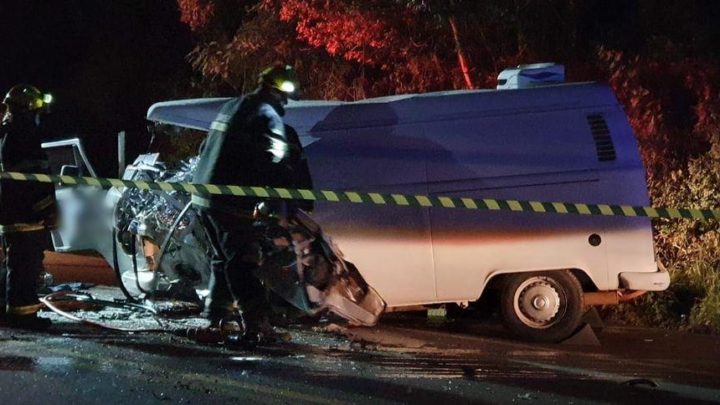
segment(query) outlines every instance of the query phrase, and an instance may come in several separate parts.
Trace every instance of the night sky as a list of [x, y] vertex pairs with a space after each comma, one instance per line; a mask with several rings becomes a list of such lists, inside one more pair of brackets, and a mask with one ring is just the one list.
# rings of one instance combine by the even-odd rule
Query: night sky
[[[2, 54], [0, 58], [0, 92], [4, 93], [15, 83], [29, 83], [55, 95], [56, 103], [46, 121], [49, 135], [54, 138], [81, 135], [94, 158], [92, 163], [108, 174], [117, 170], [107, 162], [115, 162], [115, 134], [122, 129], [128, 132], [129, 157], [140, 151], [147, 145], [144, 117], [148, 107], [154, 102], [182, 96], [191, 69], [185, 58], [192, 46], [190, 32], [180, 22], [175, 0], [114, 0], [110, 1], [84, 0], [41, 1], [31, 0], [14, 1], [2, 0], [0, 4], [0, 37], [2, 41]], [[101, 153], [110, 153], [107, 159], [100, 159]]]

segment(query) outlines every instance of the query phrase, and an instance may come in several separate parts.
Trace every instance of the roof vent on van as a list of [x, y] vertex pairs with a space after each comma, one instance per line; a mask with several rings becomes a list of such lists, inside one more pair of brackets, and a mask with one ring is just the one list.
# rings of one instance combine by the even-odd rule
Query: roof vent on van
[[616, 153], [613, 142], [611, 137], [609, 128], [604, 118], [601, 114], [591, 114], [586, 117], [594, 140], [599, 161], [609, 161], [616, 160]]
[[521, 65], [503, 70], [498, 76], [497, 83], [497, 89], [513, 89], [528, 88], [554, 84], [561, 83], [565, 81], [565, 72], [564, 65], [549, 63], [538, 63], [536, 64], [529, 64]]

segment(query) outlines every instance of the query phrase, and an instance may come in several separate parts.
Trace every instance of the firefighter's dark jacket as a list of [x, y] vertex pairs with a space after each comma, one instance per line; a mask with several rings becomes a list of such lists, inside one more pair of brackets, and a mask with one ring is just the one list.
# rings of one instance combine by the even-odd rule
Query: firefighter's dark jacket
[[[212, 124], [206, 139], [201, 147], [200, 159], [192, 183], [201, 184], [259, 186], [294, 188], [312, 188], [309, 171], [297, 133], [290, 127], [284, 125], [281, 116], [285, 114], [282, 106], [261, 89], [244, 97], [233, 99], [223, 106]], [[230, 212], [252, 210], [258, 200], [253, 198], [225, 196], [193, 195], [193, 203], [197, 205], [216, 208]], [[300, 207], [308, 210], [312, 209], [312, 204], [301, 204]]]
[[[54, 227], [56, 223], [57, 211], [54, 188], [53, 184], [2, 179], [0, 183], [0, 234], [12, 232], [34, 231]], [[41, 131], [32, 118], [18, 115], [11, 122], [5, 121], [0, 128], [0, 170], [5, 171], [11, 171], [29, 173], [49, 173], [47, 159], [41, 145], [43, 138]]]

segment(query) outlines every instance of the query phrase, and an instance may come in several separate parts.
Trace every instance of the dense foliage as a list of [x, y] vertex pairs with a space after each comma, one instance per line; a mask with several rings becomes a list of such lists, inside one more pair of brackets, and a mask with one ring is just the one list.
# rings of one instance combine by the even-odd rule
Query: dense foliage
[[[353, 99], [392, 94], [475, 87], [493, 87], [496, 74], [505, 67], [520, 63], [554, 61], [566, 64], [571, 80], [603, 80], [609, 82], [624, 105], [636, 133], [646, 166], [654, 205], [702, 207], [720, 207], [720, 110], [719, 89], [720, 27], [715, 23], [720, 15], [720, 4], [714, 1], [642, 0], [615, 1], [505, 0], [178, 0], [182, 20], [193, 30], [198, 44], [188, 58], [199, 75], [194, 83], [198, 92], [216, 93], [244, 91], [254, 87], [256, 72], [278, 59], [295, 65], [300, 73], [305, 95], [310, 98]], [[717, 226], [689, 221], [657, 221], [657, 245], [660, 258], [672, 269], [674, 285], [667, 293], [650, 295], [624, 311], [635, 319], [670, 324], [685, 322], [720, 332], [720, 245]]]

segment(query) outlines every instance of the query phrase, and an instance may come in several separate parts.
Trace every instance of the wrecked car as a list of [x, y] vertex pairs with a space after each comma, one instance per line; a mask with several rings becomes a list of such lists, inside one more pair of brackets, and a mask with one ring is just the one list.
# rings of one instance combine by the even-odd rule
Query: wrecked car
[[[562, 83], [563, 69], [557, 65], [529, 65], [502, 72], [497, 89], [400, 95], [351, 102], [331, 101], [290, 101], [285, 119], [300, 134], [316, 189], [498, 199], [642, 205], [649, 204], [645, 175], [634, 136], [621, 106], [607, 85], [595, 83]], [[665, 290], [669, 284], [669, 275], [655, 259], [650, 219], [640, 217], [542, 214], [524, 211], [520, 203], [505, 210], [472, 211], [435, 208], [316, 202], [311, 222], [322, 226], [322, 235], [332, 235], [334, 249], [354, 264], [359, 301], [341, 293], [345, 312], [360, 311], [372, 325], [385, 305], [394, 310], [455, 303], [465, 308], [490, 291], [497, 292], [499, 312], [505, 324], [519, 336], [538, 341], [560, 341], [575, 332], [588, 305], [615, 304], [646, 291]], [[54, 236], [57, 250], [96, 249], [110, 262], [115, 260], [129, 289], [168, 289], [182, 279], [202, 295], [208, 276], [204, 242], [198, 237], [196, 215], [187, 205], [188, 196], [178, 192], [170, 193], [112, 189], [106, 193], [76, 187], [57, 190], [66, 225]], [[167, 101], [152, 105], [146, 117], [152, 122], [206, 132], [226, 98]], [[190, 180], [194, 162], [192, 156], [177, 171], [166, 170], [159, 154], [139, 156], [123, 173], [123, 178], [174, 181]], [[77, 174], [95, 175], [78, 141], [70, 141], [73, 160], [57, 168]], [[364, 307], [359, 304], [367, 290], [372, 303]], [[48, 150], [62, 147], [57, 143], [45, 145]], [[299, 290], [305, 301], [309, 289]]]

